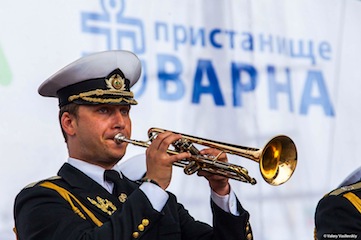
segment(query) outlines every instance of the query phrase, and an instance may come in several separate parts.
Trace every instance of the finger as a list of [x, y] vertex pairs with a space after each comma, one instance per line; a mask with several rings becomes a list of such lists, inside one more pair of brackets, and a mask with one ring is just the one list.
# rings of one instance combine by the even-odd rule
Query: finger
[[200, 150], [201, 154], [206, 155], [213, 155], [215, 156], [219, 154], [220, 150], [213, 148], [204, 148], [206, 149], [202, 149], [201, 152]]
[[181, 159], [186, 159], [191, 157], [191, 154], [188, 152], [184, 152], [176, 154], [171, 157], [171, 161], [175, 162], [178, 161], [183, 160]]
[[218, 156], [217, 160], [224, 161], [222, 162], [227, 162], [227, 158], [226, 153], [223, 152], [220, 156], [221, 150], [213, 148], [205, 148], [207, 149], [202, 149], [200, 152], [200, 154], [205, 155], [216, 157]]
[[154, 149], [160, 150], [164, 140], [170, 135], [173, 133], [170, 132], [166, 132], [158, 134], [156, 138], [152, 141], [151, 146], [155, 148]]
[[179, 134], [170, 133], [170, 134], [165, 137], [164, 138], [161, 143], [159, 147], [159, 150], [163, 150], [164, 151], [168, 150], [170, 145], [174, 143], [176, 141], [182, 138], [183, 137]]
[[179, 134], [175, 134], [171, 132], [168, 131], [163, 133], [158, 134], [157, 138], [153, 141], [156, 148], [161, 151], [165, 151], [169, 149], [170, 144], [171, 144], [175, 141], [181, 138], [181, 135]]

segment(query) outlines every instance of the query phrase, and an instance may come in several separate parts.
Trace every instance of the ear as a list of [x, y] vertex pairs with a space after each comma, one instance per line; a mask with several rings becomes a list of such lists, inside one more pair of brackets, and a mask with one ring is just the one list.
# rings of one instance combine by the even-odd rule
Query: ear
[[61, 117], [61, 123], [63, 130], [67, 135], [71, 136], [75, 135], [76, 129], [76, 120], [75, 116], [74, 116], [68, 112], [64, 112]]

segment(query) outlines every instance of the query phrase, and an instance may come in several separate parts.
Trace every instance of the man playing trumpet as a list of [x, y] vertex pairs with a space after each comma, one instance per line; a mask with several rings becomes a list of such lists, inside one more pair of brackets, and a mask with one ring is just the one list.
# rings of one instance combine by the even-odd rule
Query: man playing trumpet
[[[249, 214], [241, 205], [232, 191], [227, 178], [203, 172], [198, 173], [207, 179], [211, 188], [211, 203], [213, 215], [213, 227], [193, 219], [172, 193], [166, 191], [171, 180], [173, 163], [190, 156], [190, 152], [184, 152], [174, 155], [167, 154], [168, 147], [183, 136], [170, 132], [165, 132], [158, 135], [146, 150], [146, 159], [147, 171], [145, 177], [139, 182], [131, 181], [119, 171], [117, 164], [125, 154], [127, 143], [114, 141], [114, 136], [120, 133], [129, 139], [131, 132], [131, 120], [129, 114], [132, 105], [137, 104], [130, 89], [139, 79], [141, 68], [140, 61], [133, 53], [125, 51], [106, 51], [84, 57], [68, 65], [53, 75], [39, 87], [39, 93], [44, 96], [59, 98], [59, 118], [69, 155], [68, 161], [63, 165], [56, 176], [27, 186], [16, 197], [14, 210], [15, 224], [15, 231], [19, 240], [32, 239], [118, 239], [190, 239], [216, 239], [220, 240], [243, 239], [253, 239], [249, 224]], [[216, 155], [218, 150], [212, 149], [203, 149], [200, 154]], [[225, 154], [219, 159], [227, 161]]]

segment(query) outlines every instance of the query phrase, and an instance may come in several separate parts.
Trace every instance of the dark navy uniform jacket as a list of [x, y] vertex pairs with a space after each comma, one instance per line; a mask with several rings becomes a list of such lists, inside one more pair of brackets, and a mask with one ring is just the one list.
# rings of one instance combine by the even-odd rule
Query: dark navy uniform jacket
[[315, 239], [321, 240], [322, 239], [344, 239], [361, 239], [361, 181], [360, 181], [353, 184], [341, 187], [325, 195], [318, 203], [315, 214]]
[[201, 240], [216, 239], [220, 240], [245, 239], [251, 239], [248, 213], [237, 200], [238, 208], [240, 215], [236, 216], [225, 212], [211, 201], [211, 206], [213, 214], [213, 227], [192, 218], [184, 207], [178, 203], [176, 197], [169, 192], [169, 199], [161, 212], [154, 210], [147, 197], [139, 188], [138, 184], [126, 178], [128, 195], [127, 200], [123, 203], [101, 186], [77, 169], [66, 163], [60, 169], [57, 177], [39, 182], [23, 189], [16, 198], [14, 207], [15, 229], [19, 240], [37, 240], [104, 239], [109, 240], [113, 239], [122, 240], [129, 239], [190, 240], [197, 239]]

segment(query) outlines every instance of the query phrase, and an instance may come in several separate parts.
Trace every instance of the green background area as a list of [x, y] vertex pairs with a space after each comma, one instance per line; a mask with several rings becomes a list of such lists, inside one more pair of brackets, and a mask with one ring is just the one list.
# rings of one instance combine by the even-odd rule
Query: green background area
[[12, 77], [11, 71], [6, 59], [6, 58], [1, 47], [0, 48], [0, 85], [5, 86], [9, 85], [11, 83]]

